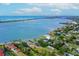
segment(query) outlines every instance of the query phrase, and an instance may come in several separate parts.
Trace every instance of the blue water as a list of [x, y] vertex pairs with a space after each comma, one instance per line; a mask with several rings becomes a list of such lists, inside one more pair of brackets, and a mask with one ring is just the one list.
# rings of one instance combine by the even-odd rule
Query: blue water
[[17, 22], [13, 23], [15, 22], [11, 23], [0, 23], [0, 42], [6, 42], [14, 40], [21, 39], [29, 40], [30, 39], [39, 37], [39, 36], [47, 34], [48, 32], [64, 25], [58, 23], [63, 22], [65, 22], [69, 20], [67, 19], [58, 19], [60, 18], [54, 19], [49, 19], [51, 18], [48, 19], [42, 19], [32, 20], [25, 22]]

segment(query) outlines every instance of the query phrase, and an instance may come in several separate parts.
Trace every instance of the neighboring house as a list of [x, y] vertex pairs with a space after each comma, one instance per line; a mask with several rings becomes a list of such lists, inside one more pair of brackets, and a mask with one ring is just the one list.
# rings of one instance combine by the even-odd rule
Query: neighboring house
[[49, 40], [51, 38], [50, 35], [44, 35], [46, 38], [47, 39]]
[[38, 42], [34, 42], [30, 40], [27, 42], [29, 42], [34, 45], [39, 46], [40, 46]]
[[4, 56], [4, 50], [2, 49], [0, 49], [0, 56]]
[[34, 43], [30, 41], [28, 41], [27, 44], [30, 48], [37, 48], [41, 46], [38, 46]]
[[50, 35], [44, 35], [46, 38], [42, 41], [47, 42], [51, 39]]

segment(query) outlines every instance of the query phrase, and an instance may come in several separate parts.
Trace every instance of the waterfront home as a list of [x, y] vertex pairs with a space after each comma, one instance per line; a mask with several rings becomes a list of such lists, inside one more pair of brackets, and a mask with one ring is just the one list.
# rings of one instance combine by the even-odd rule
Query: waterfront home
[[34, 43], [30, 41], [28, 41], [27, 44], [30, 48], [37, 48], [41, 46], [38, 46]]
[[[35, 45], [36, 46], [40, 46], [38, 42], [34, 42], [30, 40], [28, 41], [27, 44], [29, 44], [29, 43], [28, 42], [30, 42], [30, 43], [31, 44]], [[29, 46], [31, 46], [29, 45], [27, 45]]]
[[16, 55], [21, 56], [25, 56], [25, 54], [21, 52], [22, 51], [13, 44], [8, 44], [4, 46], [7, 48], [16, 54]]
[[5, 45], [8, 49], [14, 51], [15, 52], [19, 52], [21, 50], [19, 49], [13, 44], [8, 44], [6, 45]]
[[33, 44], [37, 46], [41, 46], [40, 45], [38, 42], [34, 42], [31, 40], [28, 41], [31, 42]]
[[51, 37], [50, 35], [44, 35], [46, 38], [47, 39], [49, 40]]
[[49, 35], [44, 35], [45, 37], [46, 38], [42, 41], [47, 42], [51, 39], [51, 36]]
[[29, 47], [36, 47], [35, 44], [30, 41], [28, 41], [27, 44]]

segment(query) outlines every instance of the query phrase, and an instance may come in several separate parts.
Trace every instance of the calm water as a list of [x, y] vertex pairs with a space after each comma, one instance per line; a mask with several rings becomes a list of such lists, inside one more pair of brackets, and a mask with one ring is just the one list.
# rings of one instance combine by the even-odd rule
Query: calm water
[[25, 22], [21, 22], [9, 23], [0, 23], [0, 42], [5, 42], [18, 39], [23, 39], [27, 40], [33, 38], [35, 38], [48, 33], [48, 32], [57, 28], [58, 27], [62, 26], [62, 25], [58, 23], [68, 21], [67, 19], [36, 19], [38, 20], [33, 20]]

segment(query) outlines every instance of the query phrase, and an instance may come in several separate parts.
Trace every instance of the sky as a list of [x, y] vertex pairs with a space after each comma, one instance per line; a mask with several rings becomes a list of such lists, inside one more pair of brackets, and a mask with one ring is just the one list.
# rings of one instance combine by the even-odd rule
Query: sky
[[53, 4], [49, 3], [0, 3], [0, 16], [79, 16], [79, 4], [77, 3], [51, 3]]

